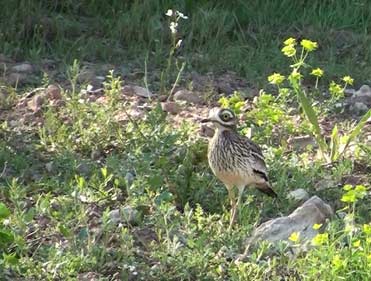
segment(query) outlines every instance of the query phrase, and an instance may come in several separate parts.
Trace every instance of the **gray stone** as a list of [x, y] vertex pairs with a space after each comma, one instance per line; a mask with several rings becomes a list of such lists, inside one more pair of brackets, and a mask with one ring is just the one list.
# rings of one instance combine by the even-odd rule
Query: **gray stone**
[[175, 93], [173, 98], [177, 101], [185, 101], [194, 104], [200, 104], [204, 101], [202, 99], [197, 93], [187, 90], [183, 89], [185, 90], [180, 90]]
[[121, 213], [120, 215], [120, 210], [118, 209], [113, 209], [115, 210], [111, 210], [108, 215], [109, 218], [111, 223], [116, 224], [120, 223], [122, 220]]
[[359, 90], [354, 92], [350, 100], [350, 106], [349, 108], [354, 114], [359, 115], [366, 113], [371, 107], [371, 88], [367, 85], [362, 85]]
[[125, 176], [125, 180], [126, 180], [128, 186], [130, 187], [135, 179], [135, 177], [134, 173], [130, 172], [127, 172]]
[[313, 238], [319, 231], [312, 228], [314, 224], [325, 224], [327, 219], [329, 219], [333, 214], [332, 208], [318, 197], [317, 196], [313, 196], [305, 202], [292, 213], [290, 215], [273, 219], [262, 224], [254, 230], [251, 237], [247, 241], [247, 245], [251, 246], [260, 241], [264, 240], [275, 244], [280, 241], [288, 241], [288, 239], [293, 232], [297, 232], [300, 233], [300, 240], [308, 240]]
[[350, 110], [356, 115], [361, 115], [367, 112], [369, 108], [365, 103], [359, 102], [355, 102], [350, 105]]
[[122, 89], [122, 94], [127, 95], [136, 95], [141, 97], [148, 98], [152, 97], [153, 95], [150, 91], [143, 87], [130, 85], [125, 85]]
[[77, 171], [79, 174], [87, 176], [91, 174], [91, 170], [90, 166], [86, 163], [82, 162], [83, 163], [78, 164], [77, 168], [76, 166]]
[[49, 84], [45, 91], [49, 99], [54, 100], [60, 100], [62, 98], [61, 89], [56, 85], [51, 84], [50, 86]]
[[28, 107], [35, 113], [36, 113], [41, 110], [41, 107], [44, 102], [44, 99], [42, 95], [40, 94], [36, 94], [28, 103]]
[[13, 72], [24, 73], [31, 73], [34, 71], [34, 67], [31, 64], [27, 63], [20, 63], [22, 64], [13, 65], [15, 66], [11, 67], [11, 71]]
[[134, 208], [130, 206], [126, 206], [121, 208], [121, 213], [123, 218], [125, 222], [130, 223], [130, 224], [136, 222], [138, 217], [138, 211]]
[[50, 173], [54, 171], [54, 163], [53, 162], [49, 162], [45, 164], [45, 166], [46, 170]]
[[135, 223], [138, 221], [139, 213], [136, 209], [130, 206], [125, 206], [120, 209], [115, 209], [110, 211], [108, 215], [109, 217], [110, 222], [114, 224], [122, 223], [126, 223], [131, 224]]
[[101, 158], [102, 157], [102, 153], [99, 149], [95, 149], [91, 151], [91, 155], [90, 156], [92, 160], [97, 160]]
[[178, 114], [181, 110], [180, 106], [175, 102], [162, 102], [161, 105], [162, 110], [171, 114]]
[[310, 136], [298, 136], [296, 137], [289, 137], [288, 142], [288, 143], [293, 149], [297, 149], [300, 150], [305, 148], [308, 146], [316, 147], [316, 143], [314, 137]]
[[7, 76], [6, 80], [9, 84], [13, 86], [18, 85], [22, 85], [26, 83], [28, 79], [27, 75], [23, 73], [10, 73], [9, 76]]
[[307, 191], [301, 188], [294, 190], [290, 192], [289, 193], [287, 196], [288, 199], [293, 199], [294, 201], [298, 201], [298, 202], [307, 200], [308, 198], [309, 200], [309, 195]]

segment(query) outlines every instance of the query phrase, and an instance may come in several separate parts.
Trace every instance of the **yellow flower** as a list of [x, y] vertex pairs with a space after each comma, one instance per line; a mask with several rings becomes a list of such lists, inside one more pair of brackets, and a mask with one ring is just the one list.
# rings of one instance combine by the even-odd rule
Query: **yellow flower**
[[361, 247], [360, 246], [361, 241], [360, 240], [356, 240], [358, 241], [353, 242], [353, 247], [357, 248]]
[[344, 91], [343, 93], [343, 88], [338, 84], [335, 82], [333, 80], [330, 84], [329, 89], [331, 95], [338, 98], [343, 97]]
[[292, 57], [295, 56], [296, 52], [296, 50], [294, 46], [295, 45], [287, 45], [283, 47], [281, 51], [282, 51], [284, 55], [288, 57]]
[[282, 83], [285, 79], [285, 76], [282, 75], [278, 73], [274, 73], [268, 77], [268, 81], [272, 84], [278, 85]]
[[290, 37], [290, 38], [287, 39], [283, 42], [285, 46], [292, 45], [296, 45], [296, 43], [297, 43], [295, 38]]
[[312, 239], [312, 243], [314, 246], [318, 246], [322, 245], [327, 242], [328, 242], [328, 233], [324, 233], [322, 234], [318, 234]]
[[296, 243], [299, 241], [300, 233], [298, 232], [293, 232], [288, 239], [293, 242]]
[[322, 226], [322, 224], [314, 224], [313, 227], [314, 230], [317, 230], [321, 228]]
[[314, 68], [310, 74], [317, 77], [322, 77], [324, 72], [322, 69], [318, 68], [315, 69]]
[[344, 76], [342, 79], [346, 84], [353, 85], [354, 79], [350, 76]]
[[336, 269], [338, 269], [342, 267], [343, 267], [343, 266], [345, 262], [345, 261], [342, 260], [340, 256], [341, 255], [335, 255], [332, 260], [332, 263]]
[[347, 184], [343, 186], [343, 188], [345, 191], [349, 191], [349, 190], [353, 189], [353, 186], [349, 184]]
[[300, 44], [301, 44], [304, 49], [309, 52], [314, 51], [318, 46], [317, 42], [312, 41], [305, 39], [303, 39]]
[[364, 224], [363, 227], [363, 232], [367, 235], [371, 235], [371, 224]]
[[291, 82], [295, 82], [299, 81], [302, 77], [302, 76], [300, 72], [298, 72], [295, 68], [289, 76], [289, 79]]

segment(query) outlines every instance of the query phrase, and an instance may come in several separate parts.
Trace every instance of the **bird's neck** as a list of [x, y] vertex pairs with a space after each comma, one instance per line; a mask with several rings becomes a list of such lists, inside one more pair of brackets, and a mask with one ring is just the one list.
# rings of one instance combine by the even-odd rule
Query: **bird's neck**
[[223, 133], [224, 132], [235, 132], [237, 131], [237, 127], [234, 125], [228, 126], [217, 124], [216, 127], [216, 133], [219, 134]]

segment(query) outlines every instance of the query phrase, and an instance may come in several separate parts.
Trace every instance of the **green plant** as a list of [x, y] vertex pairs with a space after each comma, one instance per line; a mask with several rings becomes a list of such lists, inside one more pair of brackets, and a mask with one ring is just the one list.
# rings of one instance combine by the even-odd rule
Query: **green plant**
[[[338, 160], [346, 151], [350, 143], [358, 137], [367, 121], [371, 116], [371, 110], [368, 111], [362, 118], [357, 125], [353, 127], [350, 131], [344, 134], [344, 136], [340, 137], [337, 124], [335, 125], [332, 131], [330, 147], [328, 145], [319, 125], [318, 117], [312, 101], [304, 87], [302, 85], [303, 75], [301, 70], [310, 67], [306, 62], [309, 53], [316, 50], [318, 46], [316, 42], [304, 39], [300, 42], [301, 47], [298, 52], [296, 39], [290, 38], [285, 41], [282, 50], [284, 55], [292, 59], [293, 63], [290, 67], [292, 70], [287, 79], [288, 84], [296, 96], [305, 116], [312, 126], [312, 131], [320, 150], [322, 156], [325, 161], [329, 163]], [[342, 87], [333, 81], [330, 83], [329, 90], [333, 98], [336, 99], [343, 97], [343, 92], [347, 85], [353, 83], [353, 79], [349, 76], [345, 76], [342, 80], [346, 84]], [[278, 86], [278, 87], [284, 82], [285, 78], [283, 75], [275, 73], [267, 78], [269, 82]], [[323, 74], [323, 70], [316, 68], [310, 73], [316, 77], [315, 89], [318, 87], [318, 80]]]
[[4, 274], [3, 273], [3, 269], [7, 267], [16, 265], [18, 261], [18, 257], [14, 251], [10, 251], [9, 249], [15, 239], [15, 235], [9, 226], [11, 213], [5, 204], [0, 202], [0, 273]]
[[166, 92], [166, 85], [169, 80], [173, 78], [173, 72], [176, 71], [177, 75], [171, 89], [170, 90], [168, 96], [168, 101], [170, 99], [177, 85], [178, 84], [186, 63], [183, 61], [180, 66], [180, 59], [175, 56], [176, 51], [180, 49], [183, 40], [179, 38], [182, 38], [178, 34], [178, 29], [179, 23], [181, 19], [189, 19], [184, 14], [176, 10], [169, 9], [165, 14], [170, 18], [169, 23], [169, 27], [171, 34], [171, 44], [166, 67], [161, 73], [161, 87], [160, 91], [164, 93]]

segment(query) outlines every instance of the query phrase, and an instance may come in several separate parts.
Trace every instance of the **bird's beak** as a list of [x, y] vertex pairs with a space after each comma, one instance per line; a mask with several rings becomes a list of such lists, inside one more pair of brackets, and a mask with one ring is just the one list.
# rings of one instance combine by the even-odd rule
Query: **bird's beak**
[[206, 123], [212, 121], [208, 118], [204, 118], [206, 119], [203, 119], [199, 122], [203, 123]]

